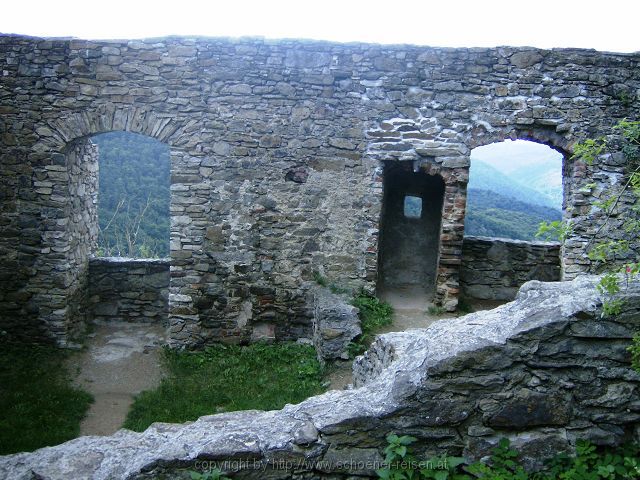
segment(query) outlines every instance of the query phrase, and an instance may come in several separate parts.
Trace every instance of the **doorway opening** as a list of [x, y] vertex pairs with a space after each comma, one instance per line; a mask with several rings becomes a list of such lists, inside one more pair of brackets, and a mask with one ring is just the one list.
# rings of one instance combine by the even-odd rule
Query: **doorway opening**
[[411, 164], [389, 162], [385, 165], [383, 185], [383, 204], [381, 218], [378, 289], [381, 296], [392, 300], [393, 296], [412, 297], [422, 305], [430, 301], [435, 294], [438, 265], [443, 202], [445, 187], [444, 180], [438, 175], [429, 175], [421, 171], [414, 171]]

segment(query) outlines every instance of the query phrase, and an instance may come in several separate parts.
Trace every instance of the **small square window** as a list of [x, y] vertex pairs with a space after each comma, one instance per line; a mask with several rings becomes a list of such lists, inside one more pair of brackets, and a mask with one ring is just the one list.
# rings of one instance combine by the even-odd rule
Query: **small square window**
[[421, 218], [422, 212], [422, 205], [423, 201], [422, 198], [414, 196], [408, 196], [408, 195], [404, 197], [404, 216], [407, 218], [417, 219]]

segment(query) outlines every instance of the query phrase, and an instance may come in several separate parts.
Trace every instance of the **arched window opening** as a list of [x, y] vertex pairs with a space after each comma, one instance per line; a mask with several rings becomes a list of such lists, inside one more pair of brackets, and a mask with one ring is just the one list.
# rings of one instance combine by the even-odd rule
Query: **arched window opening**
[[528, 241], [535, 240], [540, 223], [562, 220], [563, 197], [562, 154], [546, 145], [524, 140], [505, 141], [472, 149], [465, 224], [465, 235], [508, 238]]
[[170, 221], [169, 207], [170, 191], [170, 155], [168, 146], [148, 136], [119, 131], [95, 135], [91, 139], [98, 147], [99, 180], [98, 201], [98, 243], [96, 255], [138, 258], [169, 257]]

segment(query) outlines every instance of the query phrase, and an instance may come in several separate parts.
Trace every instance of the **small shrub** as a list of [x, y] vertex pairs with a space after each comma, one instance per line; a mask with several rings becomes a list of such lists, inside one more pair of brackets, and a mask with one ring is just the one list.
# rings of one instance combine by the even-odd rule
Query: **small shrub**
[[375, 297], [366, 293], [362, 292], [354, 298], [353, 303], [360, 310], [361, 328], [364, 335], [370, 334], [379, 328], [388, 325], [392, 323], [393, 308], [386, 302], [382, 301]]
[[316, 283], [321, 286], [326, 287], [327, 287], [328, 283], [328, 282], [327, 278], [323, 276], [320, 272], [315, 271], [313, 274], [313, 278]]
[[462, 297], [460, 297], [458, 303], [457, 308], [458, 312], [465, 314], [471, 313], [475, 311], [475, 310], [468, 300]]
[[636, 371], [640, 372], [640, 333], [637, 333], [633, 339], [632, 345], [628, 347], [628, 351], [630, 351], [632, 358], [632, 366]]
[[385, 467], [376, 471], [377, 477], [387, 480], [433, 479], [440, 480], [463, 480], [472, 479], [468, 476], [455, 473], [458, 466], [465, 462], [465, 458], [441, 456], [422, 461], [417, 460], [409, 451], [408, 447], [418, 439], [414, 437], [391, 434], [386, 437], [388, 444], [384, 451], [385, 455]]
[[339, 286], [333, 283], [331, 283], [328, 288], [331, 292], [335, 294], [346, 295], [350, 294], [352, 292], [351, 289]]
[[364, 292], [360, 292], [352, 301], [352, 304], [359, 309], [359, 316], [361, 323], [362, 334], [356, 340], [348, 345], [348, 351], [351, 358], [361, 354], [366, 350], [371, 343], [376, 331], [382, 327], [391, 324], [393, 320], [393, 309], [390, 304]]
[[430, 305], [427, 310], [427, 313], [433, 316], [438, 316], [444, 314], [445, 312], [444, 308], [434, 305]]

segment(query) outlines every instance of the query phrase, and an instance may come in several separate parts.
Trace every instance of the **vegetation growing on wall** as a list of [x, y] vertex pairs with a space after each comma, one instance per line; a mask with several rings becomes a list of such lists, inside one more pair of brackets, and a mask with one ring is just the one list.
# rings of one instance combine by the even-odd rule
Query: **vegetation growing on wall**
[[[612, 136], [586, 140], [575, 145], [573, 158], [581, 159], [591, 166], [601, 155], [615, 155], [617, 151], [621, 151], [625, 161], [625, 173], [624, 182], [614, 191], [601, 194], [602, 199], [592, 196], [592, 208], [604, 212], [604, 218], [597, 227], [587, 247], [587, 253], [596, 270], [604, 274], [598, 286], [599, 291], [604, 297], [603, 316], [620, 314], [622, 304], [617, 295], [628, 283], [631, 277], [637, 276], [640, 272], [640, 253], [633, 249], [637, 244], [640, 228], [640, 132], [640, 121], [623, 120], [615, 126]], [[571, 222], [542, 222], [539, 228], [538, 235], [551, 235], [565, 239], [572, 230]], [[615, 238], [600, 238], [599, 234], [607, 228], [611, 219], [622, 215], [621, 200], [626, 197], [631, 199], [632, 203], [630, 209], [624, 212], [622, 228], [617, 230]], [[640, 331], [635, 336], [629, 350], [632, 356], [632, 366], [640, 372]], [[583, 189], [583, 193], [592, 194], [596, 184], [587, 184]]]
[[168, 146], [152, 138], [126, 132], [110, 132], [93, 137], [92, 141], [99, 146], [99, 181], [98, 214], [100, 231], [98, 242], [98, 255], [105, 256], [142, 257], [167, 257], [169, 253], [169, 211], [170, 163]]
[[[632, 276], [637, 276], [640, 272], [640, 254], [635, 249], [640, 231], [640, 159], [640, 121], [631, 121], [623, 120], [615, 126], [611, 136], [589, 139], [575, 145], [573, 159], [581, 159], [591, 166], [598, 157], [606, 155], [616, 155], [619, 150], [624, 157], [625, 176], [621, 185], [612, 187], [612, 191], [594, 192], [596, 183], [586, 184], [582, 190], [583, 194], [590, 196], [592, 209], [601, 212], [603, 216], [586, 247], [586, 252], [596, 272], [604, 274], [597, 290], [605, 297], [604, 315], [614, 315], [620, 312], [621, 302], [616, 296]], [[572, 230], [573, 225], [569, 222], [543, 222], [539, 228], [539, 235], [554, 235], [564, 239]], [[622, 227], [616, 229], [615, 235], [602, 236], [614, 218], [622, 218]], [[620, 210], [624, 202], [625, 211]]]
[[364, 292], [361, 292], [355, 296], [352, 303], [359, 309], [359, 315], [362, 333], [355, 343], [350, 344], [350, 352], [351, 356], [359, 355], [365, 351], [370, 345], [377, 330], [392, 323], [393, 319], [393, 309], [390, 304]]
[[570, 457], [565, 454], [557, 454], [542, 471], [528, 472], [518, 460], [518, 452], [510, 446], [510, 442], [506, 438], [501, 439], [488, 461], [469, 462], [463, 457], [442, 456], [425, 460], [414, 457], [409, 448], [417, 439], [408, 435], [400, 436], [391, 433], [387, 438], [388, 445], [385, 449], [385, 466], [377, 471], [378, 477], [387, 480], [413, 480], [429, 479], [442, 480], [472, 480], [476, 479], [499, 480], [598, 480], [602, 479], [621, 480], [628, 480], [640, 478], [640, 445], [630, 445], [614, 449], [599, 449], [586, 442], [578, 441], [575, 457]]

